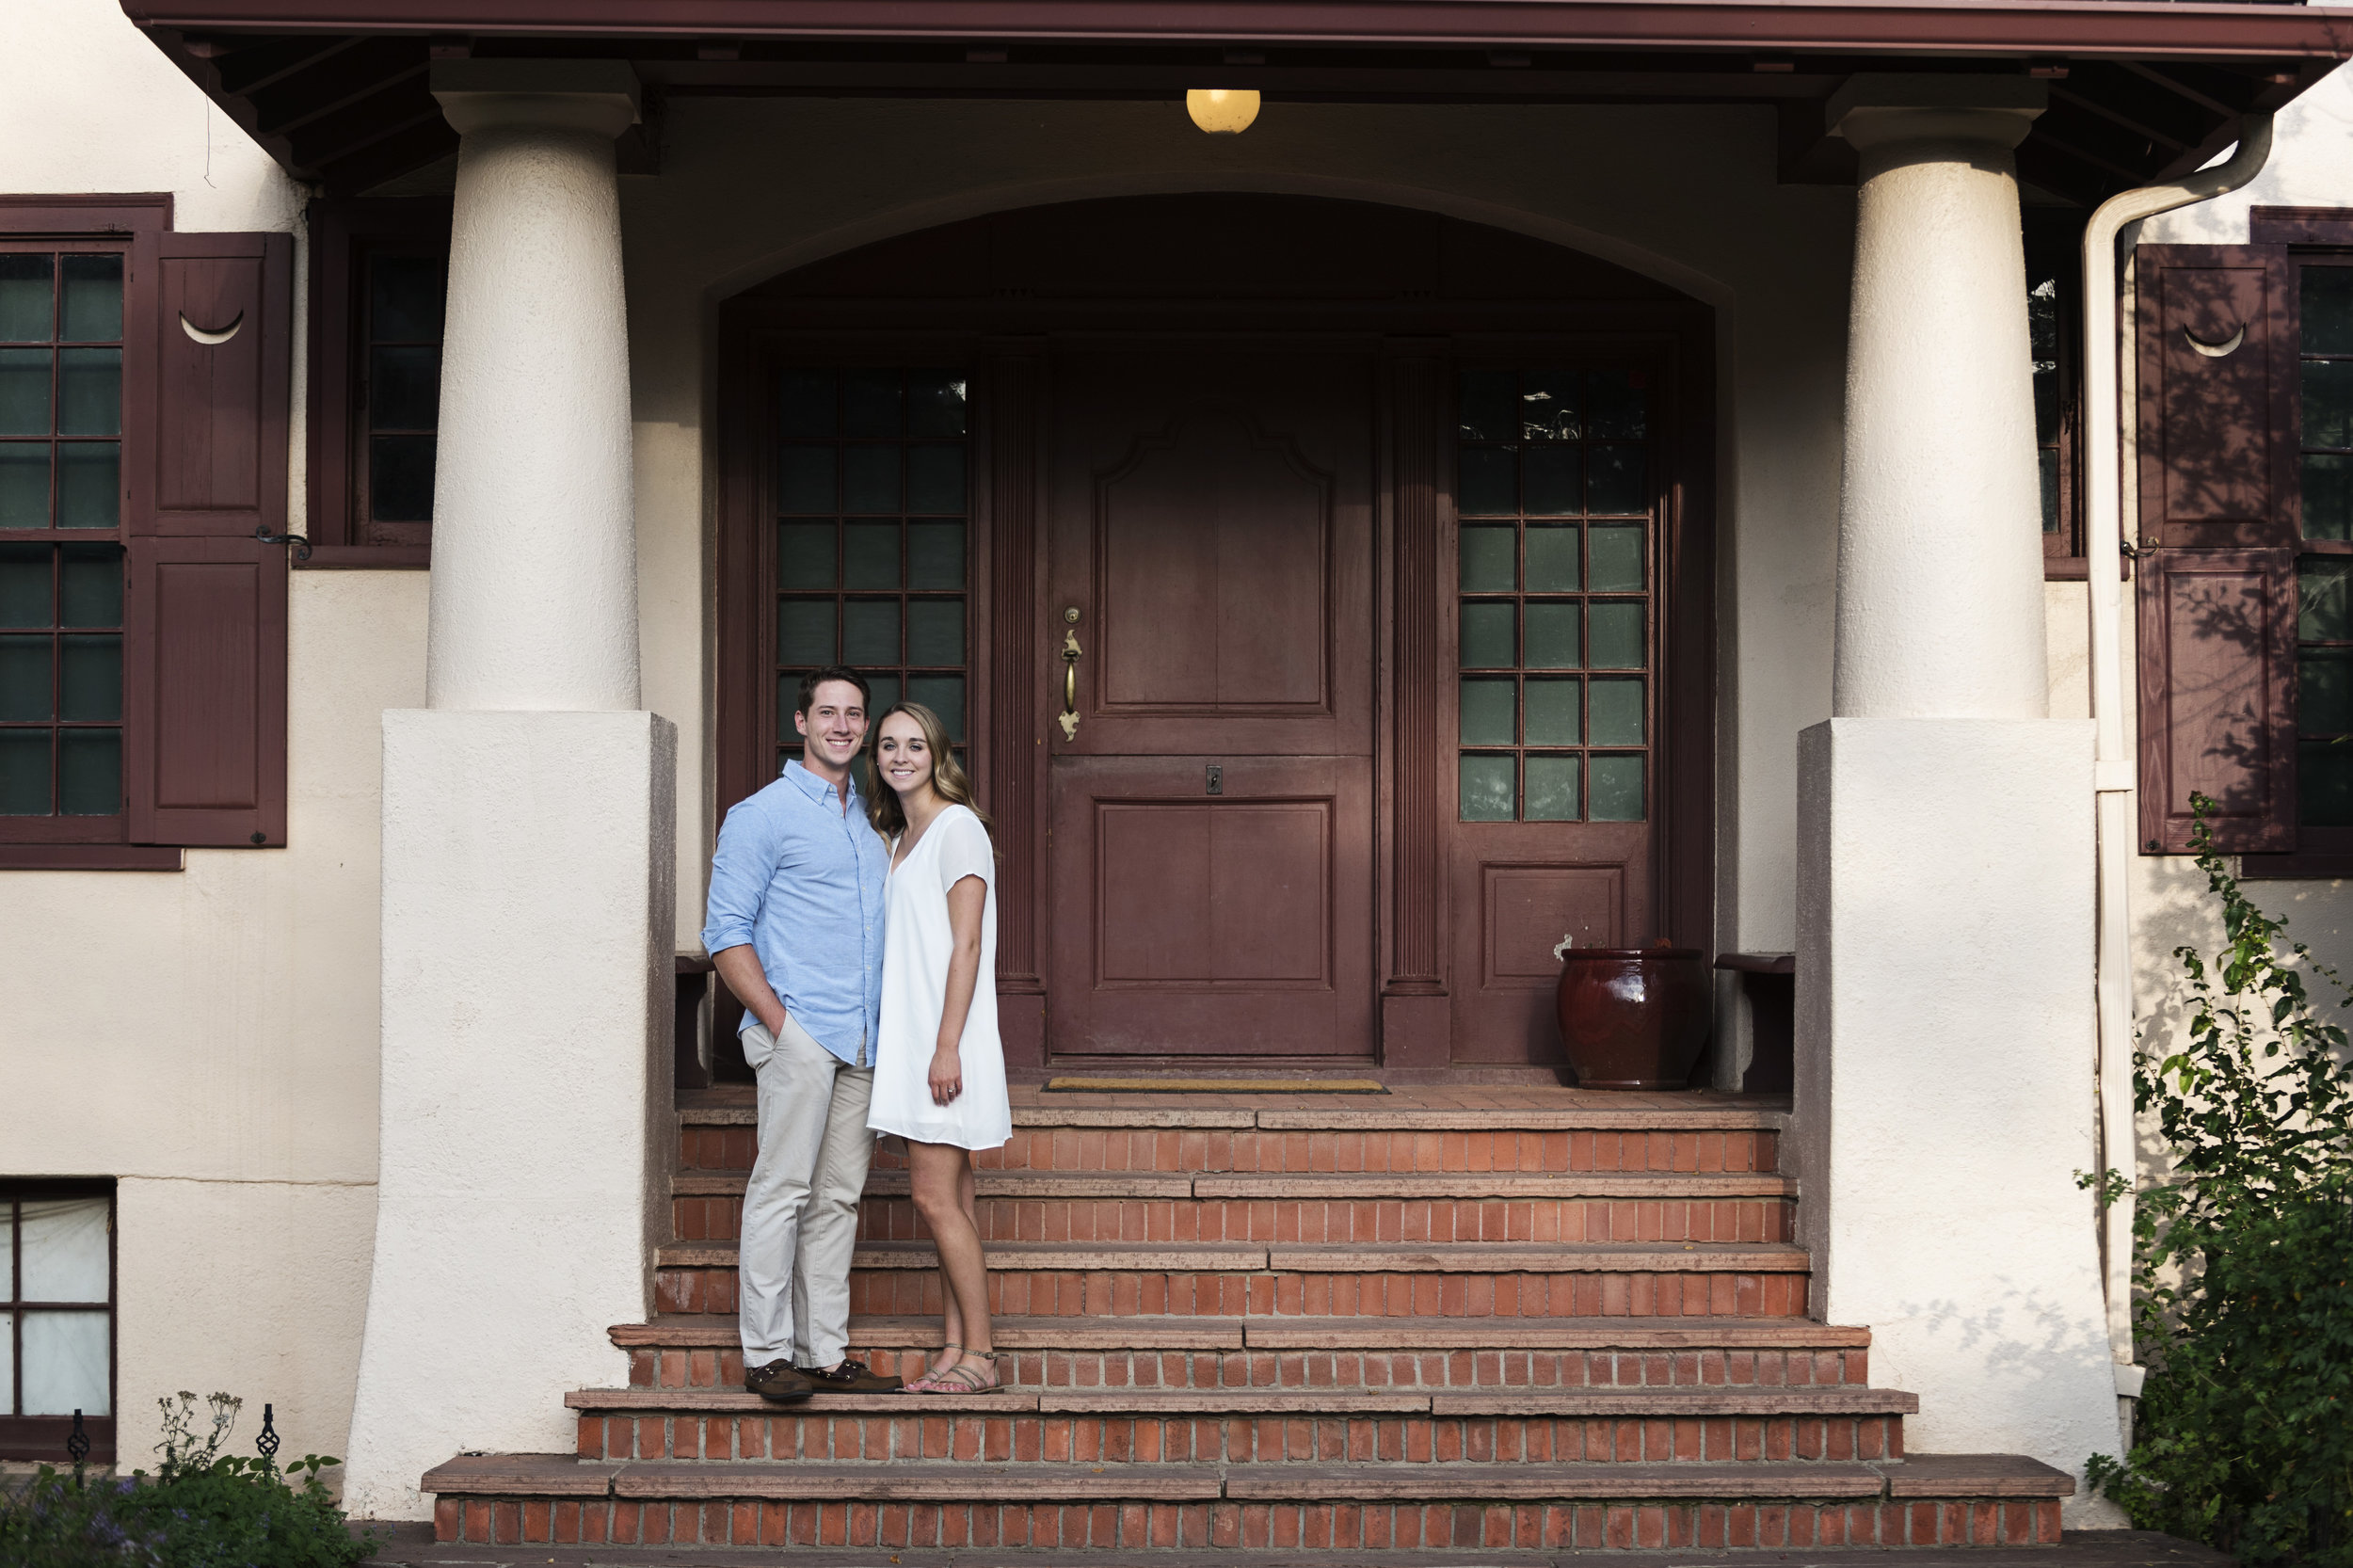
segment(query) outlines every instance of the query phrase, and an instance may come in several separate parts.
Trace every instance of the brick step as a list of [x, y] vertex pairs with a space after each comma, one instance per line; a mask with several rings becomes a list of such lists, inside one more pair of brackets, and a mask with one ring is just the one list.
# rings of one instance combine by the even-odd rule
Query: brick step
[[[1805, 1386], [1862, 1385], [1868, 1382], [1869, 1331], [1789, 1319], [1544, 1318], [1430, 1320], [1188, 1317], [1007, 1317], [993, 1320], [1001, 1380], [1027, 1387], [1407, 1387], [1442, 1388]], [[610, 1337], [630, 1354], [632, 1386], [739, 1387], [743, 1368], [734, 1320], [690, 1314], [614, 1327]], [[904, 1375], [920, 1374], [942, 1341], [939, 1319], [871, 1317], [852, 1320], [851, 1343], [871, 1365]]]
[[1819, 1462], [1900, 1458], [1903, 1416], [1918, 1410], [1914, 1395], [1865, 1387], [1794, 1389], [1621, 1389], [1479, 1391], [1273, 1389], [1143, 1390], [1017, 1389], [983, 1395], [824, 1395], [784, 1408], [728, 1388], [581, 1390], [566, 1397], [578, 1412], [578, 1454], [584, 1460], [640, 1460], [1058, 1464], [1476, 1463]]
[[2068, 1475], [2015, 1456], [1942, 1456], [1892, 1463], [1583, 1464], [1043, 1464], [1023, 1473], [1030, 1498], [1006, 1500], [1003, 1465], [577, 1461], [562, 1454], [455, 1458], [425, 1475], [440, 1541], [484, 1545], [565, 1544], [966, 1547], [1082, 1550], [1168, 1548], [1420, 1549], [1473, 1546], [1577, 1549], [2057, 1544], [2059, 1499], [2074, 1490]]
[[[1587, 1315], [1796, 1317], [1805, 1309], [1808, 1256], [1803, 1248], [1779, 1243], [1546, 1244], [1461, 1242], [1445, 1245], [1340, 1245], [1016, 1243], [994, 1245], [989, 1252], [991, 1309], [1016, 1315], [1135, 1315], [1513, 1317]], [[860, 1315], [925, 1315], [940, 1310], [936, 1254], [927, 1242], [880, 1242], [857, 1247], [850, 1279], [851, 1312]], [[656, 1301], [660, 1311], [729, 1313], [736, 1310], [735, 1244], [716, 1241], [665, 1244], [657, 1253]]]

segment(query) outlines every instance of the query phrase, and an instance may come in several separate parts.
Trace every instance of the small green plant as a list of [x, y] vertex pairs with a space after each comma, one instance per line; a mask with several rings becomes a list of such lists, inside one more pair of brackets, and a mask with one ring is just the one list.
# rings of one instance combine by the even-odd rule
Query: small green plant
[[156, 1474], [88, 1479], [78, 1465], [68, 1475], [46, 1465], [24, 1492], [0, 1508], [0, 1563], [11, 1568], [348, 1568], [376, 1551], [376, 1542], [353, 1538], [319, 1475], [340, 1461], [311, 1454], [280, 1469], [268, 1457], [248, 1458], [221, 1452], [243, 1401], [218, 1392], [202, 1401], [186, 1390], [160, 1401], [163, 1433]]
[[[2327, 985], [2338, 1009], [2353, 1004], [2353, 990], [2248, 898], [2211, 839], [2212, 800], [2198, 794], [2193, 849], [2220, 906], [2225, 946], [2210, 959], [2192, 947], [2177, 948], [2190, 1014], [2186, 1038], [2169, 1052], [2135, 1053], [2136, 1108], [2154, 1118], [2172, 1167], [2138, 1189], [2135, 1226], [2136, 1333], [2140, 1358], [2149, 1368], [2131, 1450], [2122, 1463], [2094, 1455], [2089, 1465], [2092, 1488], [2121, 1504], [2136, 1525], [2201, 1540], [2254, 1565], [2291, 1563], [2353, 1568], [2353, 1072], [2345, 1030], [2318, 1012], [2306, 977]], [[2126, 1184], [2111, 1172], [2081, 1179], [2111, 1202]]]

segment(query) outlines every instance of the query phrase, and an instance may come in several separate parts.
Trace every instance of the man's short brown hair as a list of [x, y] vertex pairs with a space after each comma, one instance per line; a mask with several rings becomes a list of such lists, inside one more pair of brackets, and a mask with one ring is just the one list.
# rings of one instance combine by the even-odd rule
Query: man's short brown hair
[[806, 715], [812, 704], [817, 688], [824, 683], [837, 681], [851, 683], [859, 691], [861, 708], [871, 707], [871, 688], [866, 678], [856, 670], [845, 665], [831, 665], [808, 672], [800, 678], [795, 711], [796, 715]]

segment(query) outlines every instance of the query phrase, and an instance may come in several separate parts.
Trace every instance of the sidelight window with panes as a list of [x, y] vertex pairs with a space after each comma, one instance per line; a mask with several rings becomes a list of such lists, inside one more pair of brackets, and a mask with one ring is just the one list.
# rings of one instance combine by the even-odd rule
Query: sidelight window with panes
[[2303, 550], [2297, 564], [2297, 818], [2303, 825], [2353, 827], [2353, 555], [2344, 552], [2353, 546], [2353, 264], [2305, 264], [2299, 272], [2300, 529]]
[[[120, 536], [124, 257], [119, 249], [17, 246], [0, 250], [0, 818], [112, 818], [122, 812], [123, 638], [124, 567]], [[56, 829], [72, 838], [70, 821]]]
[[1464, 822], [1639, 822], [1646, 819], [1655, 712], [1651, 661], [1655, 567], [1648, 390], [1641, 373], [1621, 369], [1481, 369], [1459, 377], [1456, 502], [1458, 525], [1459, 815]]
[[961, 751], [967, 744], [970, 470], [968, 380], [962, 370], [888, 367], [792, 367], [779, 373], [776, 493], [777, 510], [775, 658], [777, 769], [800, 751], [792, 712], [801, 673], [831, 663], [846, 664], [870, 679], [875, 713], [903, 698], [933, 708]]
[[75, 1411], [82, 1413], [98, 1459], [111, 1460], [114, 1370], [114, 1265], [112, 1196], [88, 1183], [55, 1186], [0, 1183], [0, 1459], [56, 1459]]

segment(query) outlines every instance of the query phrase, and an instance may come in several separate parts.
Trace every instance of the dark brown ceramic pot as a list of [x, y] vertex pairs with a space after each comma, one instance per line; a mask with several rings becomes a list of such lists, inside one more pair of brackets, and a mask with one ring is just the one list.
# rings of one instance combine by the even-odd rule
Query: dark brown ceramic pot
[[1675, 1090], [1685, 1086], [1709, 1034], [1711, 1007], [1710, 977], [1698, 950], [1659, 945], [1649, 949], [1568, 949], [1558, 992], [1558, 1017], [1568, 1057], [1580, 1087], [1608, 1090]]

